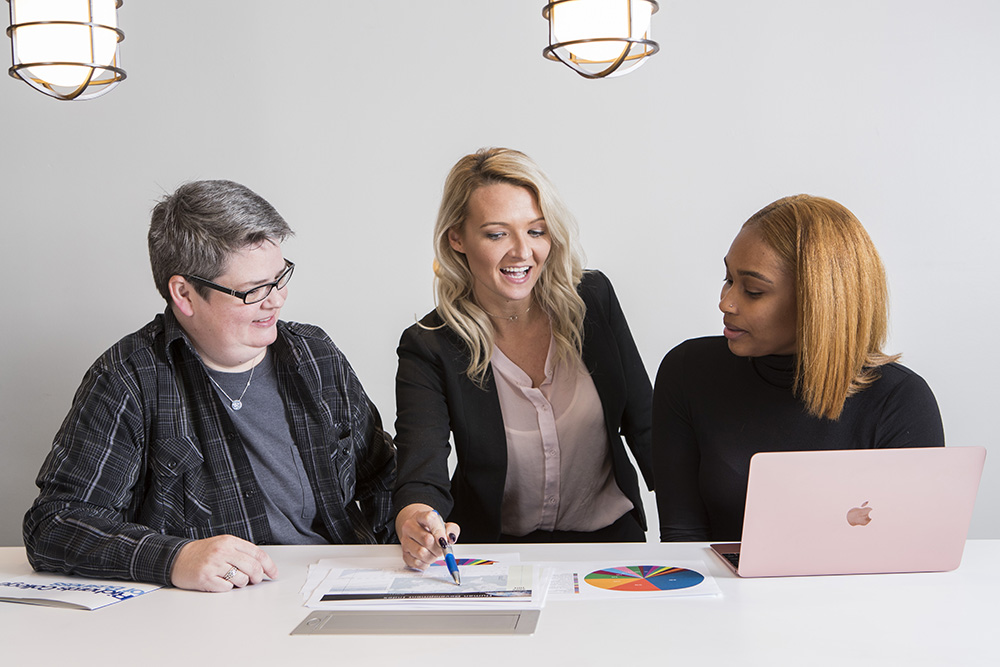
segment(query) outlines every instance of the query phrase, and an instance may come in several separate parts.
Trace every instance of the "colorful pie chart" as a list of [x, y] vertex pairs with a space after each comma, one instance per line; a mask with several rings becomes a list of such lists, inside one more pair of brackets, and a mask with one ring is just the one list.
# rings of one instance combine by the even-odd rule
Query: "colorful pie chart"
[[626, 566], [597, 570], [586, 575], [583, 580], [589, 585], [606, 590], [642, 592], [677, 590], [694, 586], [704, 581], [704, 576], [692, 570], [667, 566], [642, 566]]

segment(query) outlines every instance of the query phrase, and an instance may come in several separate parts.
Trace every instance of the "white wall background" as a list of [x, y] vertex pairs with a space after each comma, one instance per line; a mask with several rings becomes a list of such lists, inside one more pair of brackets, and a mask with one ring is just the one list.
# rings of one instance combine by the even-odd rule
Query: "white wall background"
[[891, 351], [899, 351], [937, 392], [949, 445], [986, 445], [990, 450], [971, 536], [1000, 538], [1000, 449], [997, 432], [1000, 312], [995, 278], [1000, 237], [1000, 85], [1000, 4], [992, 0], [754, 0], [662, 0], [653, 28], [662, 50], [644, 68], [619, 80], [588, 81], [540, 56], [547, 34], [540, 0], [466, 0], [350, 2], [231, 0], [127, 1], [120, 11], [127, 81], [106, 97], [86, 103], [58, 103], [5, 76], [0, 81], [0, 115], [5, 129], [0, 151], [0, 259], [4, 277], [0, 337], [0, 546], [21, 544], [20, 520], [37, 492], [32, 482], [87, 366], [115, 340], [143, 325], [164, 306], [151, 282], [144, 237], [154, 201], [187, 179], [225, 178], [243, 182], [271, 201], [298, 233], [284, 250], [298, 265], [284, 317], [323, 325], [348, 355], [391, 430], [396, 343], [403, 328], [432, 307], [430, 235], [445, 173], [460, 156], [484, 145], [512, 146], [531, 154], [549, 173], [580, 220], [589, 266], [603, 269], [614, 280], [650, 375], [668, 349], [688, 337], [718, 333], [722, 323], [716, 306], [724, 253], [743, 220], [776, 197], [805, 191], [844, 202], [865, 223], [884, 257], [892, 289]]

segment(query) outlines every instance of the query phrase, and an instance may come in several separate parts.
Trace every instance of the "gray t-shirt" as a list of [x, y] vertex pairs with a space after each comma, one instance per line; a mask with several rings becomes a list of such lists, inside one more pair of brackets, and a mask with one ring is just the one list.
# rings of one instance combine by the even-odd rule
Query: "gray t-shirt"
[[[278, 544], [327, 544], [330, 540], [317, 531], [315, 499], [287, 420], [283, 401], [279, 392], [272, 356], [269, 350], [262, 361], [251, 371], [240, 373], [227, 373], [206, 368], [213, 384], [245, 446], [254, 474], [264, 496], [267, 515], [274, 542]], [[240, 400], [240, 410], [233, 409], [233, 400]]]

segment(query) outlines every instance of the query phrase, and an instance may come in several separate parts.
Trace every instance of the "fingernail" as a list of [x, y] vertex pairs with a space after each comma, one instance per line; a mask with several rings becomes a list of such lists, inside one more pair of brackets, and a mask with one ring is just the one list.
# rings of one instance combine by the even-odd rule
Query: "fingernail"
[[438, 542], [441, 548], [445, 548], [447, 545], [445, 538], [441, 537], [443, 538], [439, 538]]
[[450, 541], [452, 544], [456, 543], [457, 539], [457, 535], [453, 533], [449, 533], [449, 537]]

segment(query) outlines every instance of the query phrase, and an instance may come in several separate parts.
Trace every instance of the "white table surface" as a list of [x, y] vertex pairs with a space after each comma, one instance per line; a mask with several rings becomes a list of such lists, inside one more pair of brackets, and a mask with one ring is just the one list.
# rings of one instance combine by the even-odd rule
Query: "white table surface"
[[[648, 561], [652, 564], [701, 560], [716, 579], [723, 596], [612, 601], [547, 601], [532, 636], [290, 636], [290, 632], [309, 614], [299, 594], [308, 565], [326, 557], [398, 554], [398, 546], [265, 547], [279, 566], [279, 579], [223, 594], [198, 593], [167, 588], [92, 612], [0, 603], [0, 664], [6, 665], [213, 665], [442, 665], [447, 666], [618, 665], [640, 659], [644, 665], [1000, 665], [1000, 576], [1000, 540], [975, 540], [968, 542], [960, 569], [946, 573], [747, 579], [735, 577], [701, 544], [519, 545], [459, 545], [459, 554], [519, 552], [523, 561]], [[0, 577], [30, 572], [22, 547], [0, 547]]]

